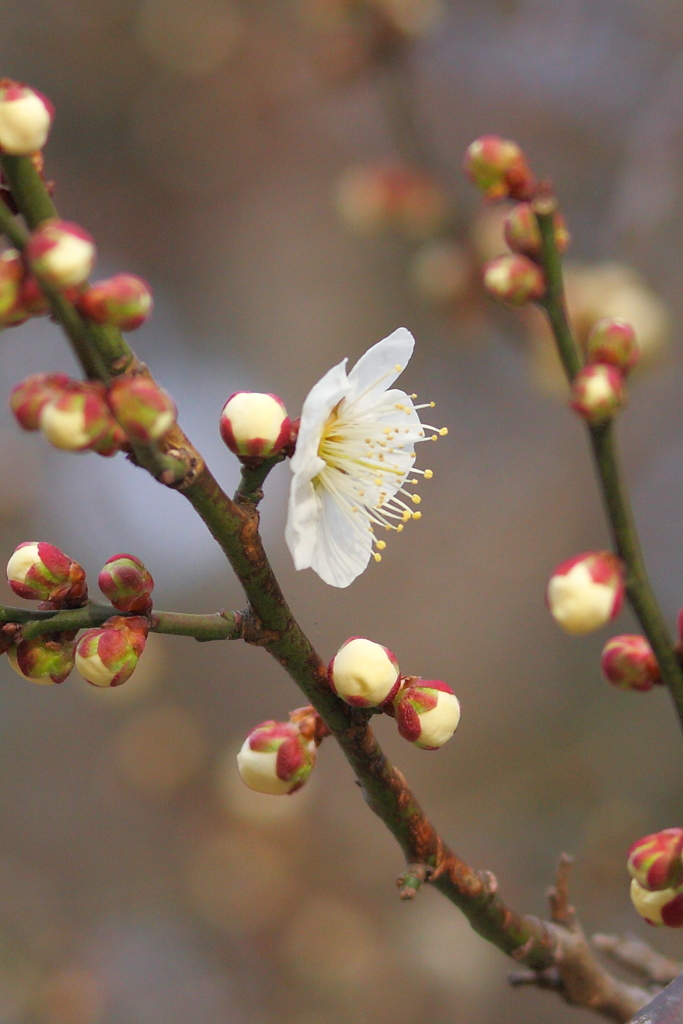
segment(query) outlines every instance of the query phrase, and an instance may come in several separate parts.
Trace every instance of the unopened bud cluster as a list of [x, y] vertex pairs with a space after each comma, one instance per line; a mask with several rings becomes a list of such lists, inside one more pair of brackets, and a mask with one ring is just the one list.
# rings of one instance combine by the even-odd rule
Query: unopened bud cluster
[[452, 735], [460, 719], [460, 705], [451, 688], [443, 682], [423, 680], [413, 676], [402, 677], [396, 658], [388, 648], [367, 639], [355, 637], [344, 643], [328, 666], [328, 680], [333, 691], [345, 701], [355, 707], [374, 707], [383, 710], [396, 719], [400, 735], [423, 749], [439, 749]]
[[630, 893], [633, 904], [639, 915], [652, 925], [675, 927], [683, 927], [683, 828], [669, 828], [639, 839], [628, 850], [627, 868], [632, 877]]
[[142, 377], [123, 377], [116, 379], [108, 389], [98, 381], [76, 381], [60, 373], [42, 373], [28, 378], [13, 388], [10, 398], [10, 407], [20, 425], [28, 431], [40, 430], [54, 447], [75, 452], [93, 451], [104, 456], [111, 456], [128, 445], [129, 438], [147, 442], [160, 440], [171, 428], [176, 421], [176, 408], [170, 396], [149, 379]]
[[605, 318], [596, 323], [589, 334], [585, 344], [586, 365], [577, 373], [572, 383], [570, 406], [591, 424], [603, 423], [613, 418], [626, 402], [627, 394], [624, 383], [625, 378], [637, 364], [640, 352], [633, 327], [621, 318]]
[[300, 789], [308, 778], [315, 764], [317, 749], [316, 740], [303, 729], [297, 721], [281, 722], [270, 720], [260, 724], [249, 733], [237, 756], [238, 770], [242, 779], [248, 787], [258, 792], [271, 795], [288, 795]]
[[662, 684], [659, 666], [649, 643], [644, 636], [629, 634], [625, 634], [614, 637], [608, 641], [603, 650], [601, 658], [601, 668], [604, 678], [619, 689], [643, 692], [649, 691], [656, 684]]
[[[118, 686], [130, 677], [144, 648], [150, 622], [144, 616], [151, 611], [152, 577], [139, 559], [129, 554], [118, 554], [108, 560], [98, 578], [100, 588], [116, 610], [137, 615], [112, 615], [101, 627], [88, 630], [76, 641], [76, 632], [45, 634], [29, 639], [20, 638], [5, 647], [11, 666], [23, 677], [38, 683], [62, 683], [74, 666], [88, 682], [101, 687]], [[81, 607], [87, 603], [88, 595], [85, 573], [81, 566], [51, 544], [44, 542], [24, 542], [18, 546], [7, 565], [7, 580], [14, 593], [23, 598], [42, 602], [41, 608], [56, 610]]]
[[0, 150], [8, 155], [17, 156], [30, 156], [42, 149], [47, 139], [54, 113], [53, 105], [42, 94], [26, 86], [4, 78], [0, 83]]

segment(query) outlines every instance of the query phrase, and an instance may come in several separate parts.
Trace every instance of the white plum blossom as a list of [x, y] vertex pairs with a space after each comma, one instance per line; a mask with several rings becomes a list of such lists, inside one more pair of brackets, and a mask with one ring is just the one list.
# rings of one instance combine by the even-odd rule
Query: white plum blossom
[[312, 568], [327, 584], [346, 588], [366, 567], [372, 555], [379, 562], [385, 542], [374, 537], [376, 527], [400, 531], [407, 520], [421, 516], [411, 507], [420, 503], [419, 495], [408, 492], [403, 485], [417, 483], [416, 479], [407, 480], [412, 471], [431, 478], [431, 470], [414, 470], [415, 444], [448, 432], [421, 424], [414, 398], [402, 391], [390, 388], [411, 357], [415, 341], [408, 330], [401, 328], [368, 350], [347, 374], [346, 359], [330, 369], [308, 394], [303, 406], [295, 452], [291, 460], [292, 480], [285, 537], [297, 569]]

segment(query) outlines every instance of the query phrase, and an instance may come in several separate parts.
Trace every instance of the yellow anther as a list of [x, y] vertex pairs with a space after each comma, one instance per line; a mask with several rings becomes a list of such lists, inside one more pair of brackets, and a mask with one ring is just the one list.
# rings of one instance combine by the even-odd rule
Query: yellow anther
[[434, 408], [436, 404], [434, 401], [431, 401], [429, 404], [429, 408]]
[[379, 552], [373, 552], [373, 557], [376, 562], [381, 562], [382, 558], [381, 554], [377, 553]]
[[439, 430], [439, 435], [442, 436], [446, 436], [448, 433], [448, 429], [449, 428], [445, 427]]
[[426, 469], [423, 474], [425, 479], [431, 479], [433, 476], [433, 471], [429, 469]]
[[384, 550], [386, 547], [386, 542], [382, 540], [378, 540], [377, 542], [376, 540], [376, 545], [379, 550]]
[[399, 364], [395, 364], [395, 369], [397, 373], [403, 372], [402, 371], [403, 367]]
[[411, 517], [411, 513], [407, 510], [405, 510], [402, 515], [402, 520], [404, 523], [408, 521]]
[[416, 511], [412, 513], [412, 519], [417, 520], [421, 519], [421, 513], [420, 511]]
[[417, 399], [417, 397], [418, 397], [416, 393], [414, 393], [410, 395], [410, 398], [413, 400]]
[[405, 406], [404, 405], [400, 403], [396, 403], [395, 406], [396, 409], [400, 410], [404, 410], [405, 408]]
[[402, 532], [404, 528], [403, 524], [402, 523], [396, 526], [397, 533], [398, 532]]
[[412, 494], [414, 495], [411, 495], [411, 500], [412, 500], [414, 504], [419, 504], [421, 503], [421, 499], [420, 495], [416, 494]]
[[385, 429], [384, 427], [383, 433], [388, 436], [391, 434], [392, 430], [392, 428], [390, 427], [386, 427]]

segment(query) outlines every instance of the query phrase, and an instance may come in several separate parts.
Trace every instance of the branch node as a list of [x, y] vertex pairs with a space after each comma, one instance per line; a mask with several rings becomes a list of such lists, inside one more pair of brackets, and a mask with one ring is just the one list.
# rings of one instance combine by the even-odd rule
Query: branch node
[[576, 925], [576, 917], [575, 910], [569, 902], [568, 890], [569, 886], [569, 879], [573, 863], [573, 857], [565, 853], [561, 853], [558, 863], [555, 884], [549, 888], [546, 894], [550, 907], [552, 921], [570, 930]]
[[414, 863], [408, 865], [407, 871], [396, 879], [396, 884], [399, 888], [399, 899], [406, 900], [414, 899], [422, 885], [436, 877], [437, 871], [432, 866], [422, 863]]

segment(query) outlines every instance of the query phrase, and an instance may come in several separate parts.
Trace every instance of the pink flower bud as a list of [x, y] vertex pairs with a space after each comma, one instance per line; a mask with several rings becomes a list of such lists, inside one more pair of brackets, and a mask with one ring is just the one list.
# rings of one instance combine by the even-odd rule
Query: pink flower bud
[[663, 890], [652, 892], [640, 885], [634, 878], [631, 882], [630, 894], [632, 902], [639, 915], [652, 925], [678, 928], [683, 927], [683, 886], [676, 888], [668, 888]]
[[578, 371], [572, 382], [570, 404], [571, 408], [589, 422], [595, 424], [604, 422], [612, 418], [624, 404], [627, 397], [620, 371], [611, 365], [602, 363], [590, 363]]
[[42, 223], [31, 236], [25, 250], [25, 254], [31, 267], [39, 278], [57, 288], [67, 288], [85, 283], [91, 272], [96, 258], [96, 252], [93, 239], [83, 228], [76, 224], [56, 219], [52, 219]]
[[18, 156], [29, 156], [42, 148], [46, 142], [54, 113], [54, 109], [49, 101], [37, 91], [5, 79], [0, 85], [0, 148], [7, 154]]
[[87, 585], [85, 579], [85, 572], [79, 564], [68, 557], [58, 547], [46, 542], [23, 542], [15, 550], [7, 565], [7, 577], [9, 585], [16, 595], [27, 600], [48, 601], [74, 607], [82, 605], [87, 598]]
[[10, 665], [18, 674], [29, 680], [39, 684], [59, 684], [65, 680], [74, 666], [74, 652], [75, 644], [73, 640], [58, 636], [42, 635], [33, 639], [22, 641], [8, 650], [7, 654]]
[[176, 422], [177, 410], [172, 398], [154, 382], [144, 376], [120, 377], [111, 384], [108, 393], [109, 405], [119, 424], [129, 437], [145, 442], [157, 441], [170, 431]]
[[106, 280], [96, 282], [79, 296], [76, 304], [80, 312], [86, 317], [98, 323], [106, 323], [116, 326], [125, 331], [134, 330], [146, 321], [151, 313], [153, 304], [152, 294], [148, 285], [140, 277], [127, 273], [123, 273]]
[[47, 403], [60, 397], [73, 383], [67, 375], [62, 373], [41, 373], [29, 377], [15, 386], [10, 395], [10, 408], [21, 426], [28, 431], [38, 430], [40, 425], [39, 421], [41, 412]]
[[104, 398], [105, 392], [103, 386], [95, 382], [83, 382], [71, 381], [68, 388], [59, 397], [49, 400], [42, 408], [38, 418], [41, 431], [54, 446], [60, 449], [79, 452], [93, 449], [111, 435], [114, 425], [113, 418]]
[[225, 404], [220, 415], [219, 427], [222, 439], [228, 448], [240, 458], [268, 458], [282, 451], [291, 438], [292, 425], [284, 405], [280, 398], [272, 394], [237, 392], [232, 395]]
[[151, 608], [152, 601], [150, 596], [154, 586], [153, 578], [139, 558], [129, 554], [117, 554], [108, 559], [98, 577], [98, 584], [102, 592], [118, 611], [145, 613]]
[[547, 590], [547, 604], [556, 622], [569, 634], [580, 635], [594, 631], [616, 617], [622, 606], [624, 594], [623, 572], [620, 560], [608, 550], [583, 553], [558, 565], [550, 579]]
[[149, 627], [147, 620], [141, 617], [129, 617], [115, 616], [106, 621], [103, 627], [87, 630], [77, 642], [75, 657], [76, 667], [81, 675], [91, 684], [100, 687], [114, 687], [122, 684], [131, 676], [144, 649]]
[[604, 679], [623, 690], [649, 691], [655, 683], [661, 683], [659, 667], [651, 647], [645, 637], [638, 635], [620, 635], [609, 640], [602, 651], [601, 666]]
[[514, 306], [519, 306], [541, 298], [545, 290], [545, 278], [539, 266], [523, 255], [501, 255], [485, 264], [483, 272], [483, 282], [486, 289], [493, 297]]
[[306, 781], [315, 763], [317, 749], [314, 740], [304, 738], [296, 724], [291, 722], [278, 722], [269, 720], [254, 728], [247, 737], [237, 756], [238, 770], [243, 781], [250, 788], [261, 793], [273, 795], [288, 795], [301, 788]]
[[367, 235], [383, 229], [396, 228], [415, 240], [432, 236], [443, 224], [447, 215], [447, 205], [444, 194], [430, 175], [421, 170], [404, 163], [380, 163], [349, 168], [342, 176], [337, 186], [336, 197], [337, 210], [345, 224], [353, 230]]
[[401, 687], [395, 699], [395, 715], [400, 735], [422, 749], [433, 750], [440, 748], [451, 738], [459, 722], [460, 716], [460, 706], [456, 696], [448, 685], [440, 681], [417, 680], [408, 682]]
[[628, 851], [627, 867], [630, 874], [640, 886], [649, 891], [660, 891], [681, 886], [683, 882], [683, 828], [669, 828], [642, 838], [632, 844]]
[[469, 145], [464, 157], [463, 170], [466, 175], [485, 195], [488, 200], [497, 200], [509, 197], [523, 200], [528, 198], [534, 186], [535, 181], [521, 149], [515, 142], [495, 136], [482, 136]]
[[[506, 217], [504, 224], [504, 238], [512, 251], [534, 257], [540, 255], [542, 248], [542, 237], [538, 222], [531, 203], [519, 203], [513, 207]], [[554, 228], [555, 242], [558, 252], [564, 253], [568, 247], [571, 239], [563, 217], [560, 213], [556, 213], [554, 219]]]
[[399, 687], [400, 679], [399, 667], [394, 655], [388, 648], [367, 639], [354, 637], [344, 643], [330, 663], [328, 671], [328, 677], [332, 690], [347, 703], [357, 707], [369, 707], [378, 706], [393, 699]]
[[634, 368], [640, 358], [640, 350], [633, 327], [625, 320], [618, 318], [604, 318], [596, 323], [591, 330], [585, 343], [586, 358], [589, 363], [604, 363], [613, 365], [625, 376]]

